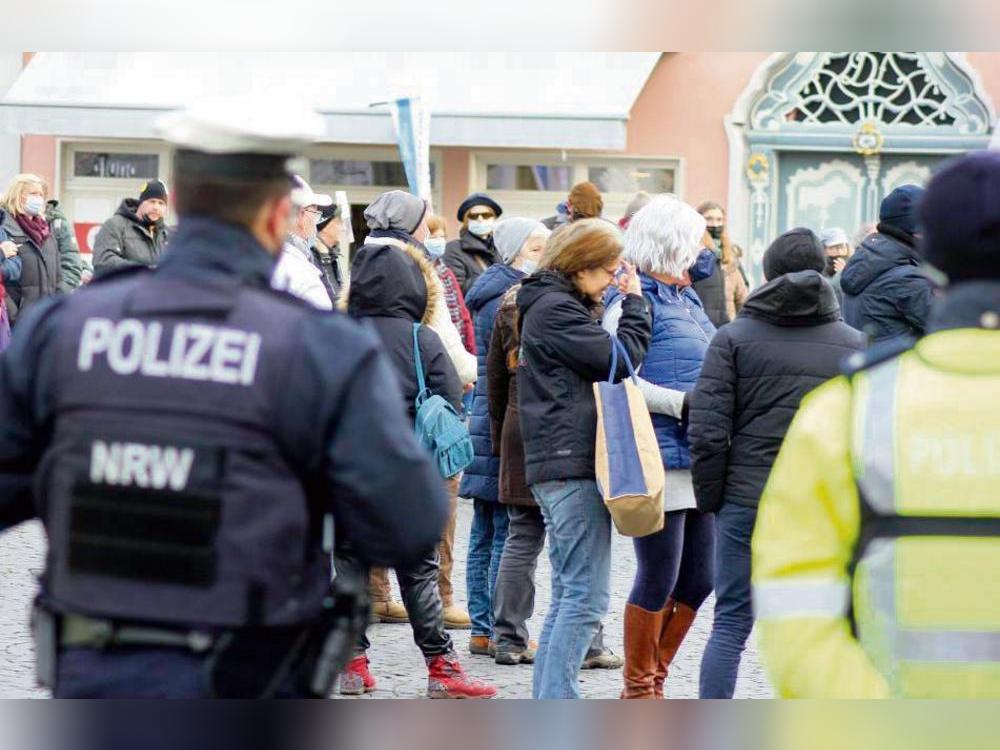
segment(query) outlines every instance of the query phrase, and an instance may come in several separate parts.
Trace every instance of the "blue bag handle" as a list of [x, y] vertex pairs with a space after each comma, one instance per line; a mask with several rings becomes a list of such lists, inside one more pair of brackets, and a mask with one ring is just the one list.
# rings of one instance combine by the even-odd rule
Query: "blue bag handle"
[[636, 372], [625, 347], [615, 335], [610, 335], [613, 343], [612, 348], [611, 366], [608, 378], [608, 383], [613, 383], [615, 374], [617, 370], [618, 351], [620, 350], [628, 369], [631, 378], [636, 385], [638, 385], [638, 380]]
[[418, 403], [426, 388], [425, 380], [418, 340], [418, 334], [421, 324], [419, 323], [413, 323], [413, 341], [415, 365], [418, 388], [418, 394], [417, 399]]

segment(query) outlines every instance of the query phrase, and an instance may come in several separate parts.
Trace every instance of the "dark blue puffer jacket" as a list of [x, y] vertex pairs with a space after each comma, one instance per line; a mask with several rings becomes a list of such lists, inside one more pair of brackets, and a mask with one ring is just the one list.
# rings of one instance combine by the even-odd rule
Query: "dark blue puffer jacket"
[[524, 277], [524, 273], [501, 262], [486, 269], [476, 280], [464, 300], [473, 318], [478, 364], [478, 376], [473, 396], [469, 427], [474, 449], [474, 460], [465, 472], [459, 488], [459, 496], [495, 502], [499, 499], [498, 487], [500, 459], [493, 454], [487, 392], [487, 354], [496, 315], [502, 298], [507, 291]]
[[934, 284], [920, 270], [921, 259], [916, 249], [909, 244], [913, 239], [880, 223], [878, 232], [866, 238], [848, 262], [841, 275], [840, 282], [844, 294], [843, 313], [845, 322], [866, 334], [874, 342], [910, 336], [919, 337], [924, 335], [933, 297]]
[[[697, 294], [690, 286], [681, 288], [663, 283], [644, 274], [639, 274], [644, 296], [650, 304], [652, 316], [652, 336], [645, 360], [639, 373], [644, 379], [656, 385], [686, 392], [692, 392], [699, 376], [704, 358], [716, 329], [709, 319]], [[665, 469], [689, 469], [690, 457], [687, 435], [687, 423], [666, 415], [651, 414]], [[616, 291], [611, 299], [618, 296]]]

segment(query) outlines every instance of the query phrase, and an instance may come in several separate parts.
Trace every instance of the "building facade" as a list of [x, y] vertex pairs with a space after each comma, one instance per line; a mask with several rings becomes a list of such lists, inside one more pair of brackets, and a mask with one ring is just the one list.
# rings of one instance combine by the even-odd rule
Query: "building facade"
[[[82, 250], [123, 197], [136, 195], [144, 180], [157, 176], [170, 183], [171, 149], [156, 137], [152, 124], [160, 113], [179, 105], [186, 93], [220, 97], [233, 87], [233, 66], [245, 70], [244, 88], [265, 94], [273, 86], [299, 85], [321, 93], [316, 106], [327, 121], [327, 138], [308, 153], [306, 178], [318, 189], [347, 191], [359, 236], [362, 208], [381, 191], [406, 185], [388, 113], [369, 100], [416, 90], [432, 104], [431, 164], [433, 204], [457, 232], [455, 209], [469, 191], [493, 194], [509, 215], [550, 216], [574, 183], [588, 178], [605, 193], [605, 216], [616, 220], [635, 191], [674, 192], [692, 204], [712, 199], [727, 207], [731, 233], [744, 248], [748, 272], [759, 281], [759, 260], [770, 239], [790, 226], [842, 227], [849, 233], [876, 216], [880, 198], [900, 183], [926, 181], [938, 162], [961, 151], [987, 147], [996, 117], [992, 102], [1000, 90], [1000, 54], [895, 52], [741, 53], [682, 53], [414, 54], [375, 57], [373, 53], [322, 54], [314, 65], [284, 68], [250, 56], [164, 58], [164, 53], [28, 53], [0, 61], [0, 86], [10, 85], [0, 105], [0, 167], [39, 173], [75, 223]], [[129, 77], [162, 82], [154, 92], [130, 90]], [[308, 81], [294, 78], [301, 69], [315, 70]]]

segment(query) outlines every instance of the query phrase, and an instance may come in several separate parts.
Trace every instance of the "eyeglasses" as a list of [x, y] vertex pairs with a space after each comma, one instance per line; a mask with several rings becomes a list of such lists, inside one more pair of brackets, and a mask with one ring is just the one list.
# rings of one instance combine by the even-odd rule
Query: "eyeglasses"
[[306, 213], [313, 214], [318, 217], [322, 216], [322, 211], [317, 209], [303, 208], [305, 209], [301, 209]]
[[489, 210], [477, 212], [469, 211], [466, 215], [468, 219], [473, 220], [485, 220], [495, 218], [495, 213]]
[[620, 266], [615, 266], [612, 270], [602, 266], [602, 270], [606, 273], [613, 279], [617, 276]]

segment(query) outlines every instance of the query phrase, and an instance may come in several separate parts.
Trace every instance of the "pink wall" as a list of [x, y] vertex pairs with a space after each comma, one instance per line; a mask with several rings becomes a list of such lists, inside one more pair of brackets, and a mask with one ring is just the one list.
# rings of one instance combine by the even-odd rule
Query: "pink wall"
[[[51, 196], [58, 187], [55, 182], [56, 174], [57, 145], [55, 136], [25, 135], [21, 137], [21, 172], [32, 173], [41, 177], [46, 181]], [[22, 52], [22, 66], [27, 66], [35, 55], [35, 52]]]
[[676, 52], [663, 55], [633, 107], [628, 128], [627, 153], [684, 157], [683, 199], [693, 204], [710, 199], [724, 204], [727, 199], [729, 152], [723, 121], [759, 65], [768, 57], [769, 53]]
[[1000, 106], [1000, 54], [987, 52], [969, 52], [966, 56], [970, 64], [981, 78], [983, 87], [992, 99], [993, 106]]
[[24, 135], [21, 140], [21, 171], [35, 174], [43, 178], [49, 186], [50, 194], [58, 187], [55, 182], [56, 174], [57, 145], [55, 136], [37, 135]]
[[456, 212], [462, 201], [469, 194], [470, 176], [470, 151], [466, 148], [444, 148], [442, 152], [443, 171], [442, 196], [443, 206], [436, 206], [436, 212], [447, 220], [449, 238], [457, 237], [461, 225], [456, 218]]

